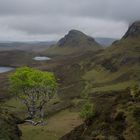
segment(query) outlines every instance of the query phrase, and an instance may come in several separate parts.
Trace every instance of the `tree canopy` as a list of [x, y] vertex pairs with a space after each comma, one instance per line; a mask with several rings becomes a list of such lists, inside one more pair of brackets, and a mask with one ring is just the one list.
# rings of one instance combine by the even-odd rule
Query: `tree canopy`
[[31, 68], [27, 67], [21, 67], [16, 70], [16, 72], [10, 75], [10, 89], [12, 93], [16, 95], [27, 107], [28, 109], [29, 115], [31, 118], [35, 116], [38, 110], [40, 110], [39, 116], [41, 113], [45, 104], [53, 97], [56, 92], [57, 87], [57, 83], [54, 74], [50, 72], [45, 72]]

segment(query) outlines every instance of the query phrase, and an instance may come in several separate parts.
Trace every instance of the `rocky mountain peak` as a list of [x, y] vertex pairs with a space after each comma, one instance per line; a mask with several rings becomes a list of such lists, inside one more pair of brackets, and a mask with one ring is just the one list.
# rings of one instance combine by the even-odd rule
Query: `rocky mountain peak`
[[67, 35], [66, 35], [61, 39], [58, 41], [57, 45], [60, 47], [68, 47], [66, 46], [71, 47], [81, 47], [85, 46], [83, 47], [89, 46], [93, 46], [91, 45], [95, 46], [95, 45], [99, 46], [99, 44], [94, 40], [95, 39], [87, 35], [80, 31], [76, 30], [70, 30]]
[[132, 37], [136, 37], [140, 36], [140, 21], [137, 21], [135, 22], [131, 25], [126, 33], [123, 38], [126, 39], [124, 38]]
[[83, 32], [73, 29], [69, 31], [68, 35], [72, 35], [77, 36], [85, 35]]

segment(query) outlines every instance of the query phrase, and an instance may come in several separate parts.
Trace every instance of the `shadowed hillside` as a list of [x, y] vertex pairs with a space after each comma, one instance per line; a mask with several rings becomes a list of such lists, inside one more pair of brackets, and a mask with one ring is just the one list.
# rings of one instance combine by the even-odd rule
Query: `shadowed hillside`
[[51, 47], [46, 50], [46, 54], [53, 55], [67, 55], [74, 54], [78, 53], [76, 54], [84, 53], [91, 50], [95, 51], [103, 48], [94, 40], [94, 38], [88, 36], [80, 31], [76, 30], [71, 30], [71, 31], [61, 39], [59, 40], [57, 44]]
[[[96, 115], [88, 121], [76, 128], [65, 136], [60, 139], [64, 140], [93, 140], [91, 139], [100, 140], [139, 140], [140, 136], [139, 134], [140, 130], [140, 117], [139, 110], [140, 112], [139, 97], [135, 102], [131, 95], [131, 90], [125, 88], [135, 85], [137, 83], [139, 86], [140, 82], [140, 43], [139, 41], [140, 37], [140, 33], [139, 31], [140, 27], [138, 21], [129, 28], [127, 33], [121, 40], [114, 44], [110, 47], [94, 56], [93, 56], [91, 52], [87, 54], [87, 58], [86, 56], [84, 60], [80, 62], [84, 64], [85, 72], [83, 78], [87, 81], [87, 85], [90, 85], [90, 90], [87, 92], [89, 93], [91, 102], [94, 104], [95, 108]], [[133, 28], [136, 30], [133, 32]], [[137, 26], [135, 29], [135, 24]]]
[[88, 36], [81, 32], [77, 30], [72, 30], [66, 35], [65, 36], [65, 37], [59, 40], [57, 44], [59, 47], [78, 47], [83, 48], [94, 47], [94, 49], [98, 49], [99, 45], [93, 38]]
[[125, 39], [129, 37], [139, 37], [140, 35], [140, 21], [137, 21], [135, 22], [131, 25], [126, 33], [123, 38]]

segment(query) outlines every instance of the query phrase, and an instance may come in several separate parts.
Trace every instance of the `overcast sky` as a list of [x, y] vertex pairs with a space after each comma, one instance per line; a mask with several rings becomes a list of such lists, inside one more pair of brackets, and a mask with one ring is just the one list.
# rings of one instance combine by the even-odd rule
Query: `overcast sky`
[[16, 40], [20, 41], [31, 40], [57, 40], [66, 34], [69, 30], [73, 29], [77, 29], [82, 31], [91, 36], [96, 37], [104, 37], [121, 38], [128, 28], [129, 24], [136, 20], [140, 20], [140, 0], [0, 0], [0, 40]]

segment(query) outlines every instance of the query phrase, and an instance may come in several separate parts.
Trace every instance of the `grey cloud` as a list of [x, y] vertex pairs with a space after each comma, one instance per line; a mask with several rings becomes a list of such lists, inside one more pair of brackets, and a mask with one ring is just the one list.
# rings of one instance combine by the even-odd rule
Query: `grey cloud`
[[138, 0], [3, 0], [5, 1], [0, 1], [0, 14], [3, 15], [27, 15], [25, 16], [32, 15], [59, 15], [78, 16], [86, 16], [102, 18], [107, 18], [124, 20], [129, 21], [139, 19], [140, 17], [139, 12], [140, 14], [140, 1]]
[[[46, 37], [51, 38], [58, 38], [65, 34], [69, 30], [73, 28], [81, 30], [92, 36], [119, 37], [121, 37], [127, 29], [129, 24], [136, 20], [140, 20], [140, 1], [138, 0], [80, 0], [0, 0], [0, 37], [3, 38], [2, 33], [5, 35], [5, 38], [25, 39], [32, 39], [41, 38], [45, 39]], [[7, 32], [7, 38], [6, 36]], [[13, 38], [12, 36], [13, 33]]]

